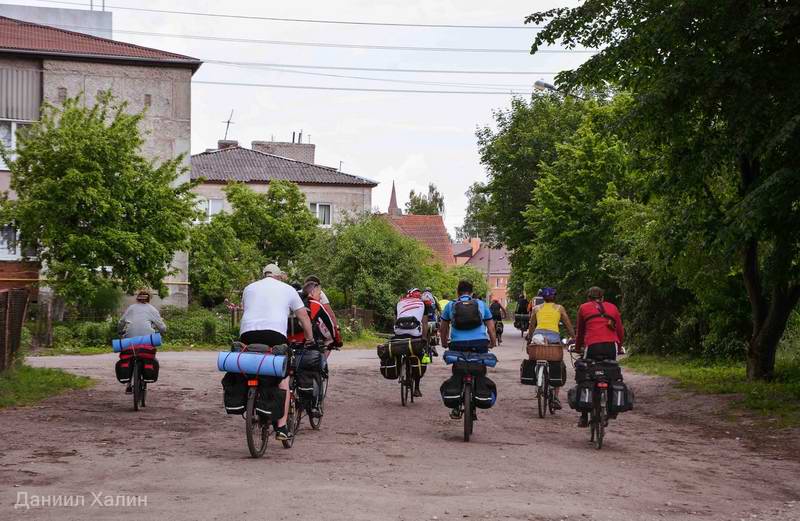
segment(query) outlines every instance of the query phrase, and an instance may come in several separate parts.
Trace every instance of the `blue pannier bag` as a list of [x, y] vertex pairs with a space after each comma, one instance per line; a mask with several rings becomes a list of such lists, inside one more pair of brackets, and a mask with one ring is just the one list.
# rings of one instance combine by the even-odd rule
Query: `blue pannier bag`
[[446, 364], [453, 364], [459, 362], [478, 363], [487, 367], [495, 367], [497, 363], [497, 357], [492, 353], [475, 353], [449, 350], [444, 352], [443, 359]]

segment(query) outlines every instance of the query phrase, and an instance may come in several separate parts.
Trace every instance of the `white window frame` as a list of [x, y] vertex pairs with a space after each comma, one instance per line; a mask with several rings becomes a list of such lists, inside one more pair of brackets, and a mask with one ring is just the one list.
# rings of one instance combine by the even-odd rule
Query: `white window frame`
[[[198, 211], [203, 212], [203, 216], [199, 219], [194, 221], [195, 224], [206, 223], [210, 222], [211, 218], [214, 215], [224, 212], [225, 198], [214, 198], [198, 197], [197, 200]], [[212, 201], [218, 202], [219, 206], [218, 210], [212, 213], [211, 208]]]
[[16, 230], [15, 237], [15, 247], [13, 252], [9, 252], [9, 250], [4, 243], [0, 250], [0, 261], [18, 261], [33, 257], [24, 255], [22, 254], [22, 245], [20, 239], [20, 234], [18, 228], [15, 227], [13, 223], [3, 225], [0, 225], [0, 229], [4, 228], [8, 226]]
[[[0, 118], [0, 122], [5, 123], [7, 122], [11, 124], [11, 145], [9, 148], [12, 158], [15, 156], [14, 152], [16, 149], [17, 143], [17, 139], [16, 135], [17, 131], [19, 125], [30, 125], [35, 121], [19, 120]], [[1, 156], [0, 158], [0, 170], [7, 170], [8, 166], [5, 162]]]
[[[317, 218], [320, 227], [328, 228], [332, 227], [333, 223], [334, 215], [334, 207], [333, 203], [325, 202], [309, 202], [309, 208], [312, 213]], [[320, 206], [328, 206], [329, 210], [330, 223], [324, 223], [320, 221], [320, 215], [319, 210]]]

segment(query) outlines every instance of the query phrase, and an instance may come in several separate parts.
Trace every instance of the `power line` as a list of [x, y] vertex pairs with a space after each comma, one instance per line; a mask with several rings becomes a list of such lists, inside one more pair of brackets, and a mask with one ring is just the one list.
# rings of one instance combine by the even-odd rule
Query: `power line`
[[[529, 54], [528, 50], [522, 49], [480, 48], [432, 47], [378, 45], [362, 44], [350, 44], [319, 42], [310, 42], [256, 39], [168, 33], [114, 29], [115, 33], [138, 35], [209, 41], [221, 41], [235, 43], [246, 43], [310, 47], [337, 48], [404, 51], [449, 52], [488, 53], [522, 53]], [[539, 49], [536, 53], [557, 54], [595, 54], [597, 50], [585, 49]], [[59, 25], [60, 28], [81, 30], [82, 29], [93, 29], [88, 27]]]
[[338, 70], [407, 73], [453, 74], [494, 75], [555, 75], [561, 71], [534, 71], [468, 70], [438, 69], [394, 68], [362, 67], [319, 65], [293, 64], [256, 62], [245, 62], [205, 59], [204, 58], [203, 63], [214, 64], [252, 66], [260, 66], [307, 69]]
[[[502, 84], [480, 83], [446, 82], [442, 82], [415, 80], [408, 80], [388, 78], [379, 78], [363, 76], [345, 75], [296, 70], [274, 67], [256, 67], [261, 70], [326, 77], [389, 82], [411, 84], [442, 86], [468, 87], [479, 88], [531, 88], [533, 84]], [[238, 65], [226, 65], [228, 66], [251, 68], [248, 66]]]
[[[164, 14], [173, 14], [220, 18], [285, 22], [370, 26], [414, 28], [438, 28], [516, 30], [539, 30], [544, 28], [539, 26], [520, 26], [486, 25], [440, 24], [430, 24], [362, 21], [318, 19], [271, 17], [248, 15], [238, 15], [219, 13], [207, 13], [192, 11], [158, 9], [111, 5], [105, 4], [107, 8], [123, 10]], [[85, 7], [85, 3], [70, 1], [48, 0], [33, 0], [39, 2], [53, 4], [71, 5]]]
[[346, 87], [335, 87], [321, 86], [254, 83], [226, 82], [220, 81], [192, 80], [192, 84], [210, 85], [276, 88], [333, 91], [360, 92], [406, 93], [433, 94], [443, 94], [486, 95], [532, 95], [533, 91], [475, 91], [453, 90], [427, 90], [405, 89], [368, 88]]

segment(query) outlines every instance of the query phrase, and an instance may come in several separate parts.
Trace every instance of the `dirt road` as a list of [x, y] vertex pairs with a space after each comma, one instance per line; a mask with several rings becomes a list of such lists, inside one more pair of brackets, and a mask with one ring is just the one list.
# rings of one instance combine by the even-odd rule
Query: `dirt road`
[[[471, 443], [461, 441], [461, 422], [449, 420], [437, 389], [450, 371], [438, 360], [423, 380], [423, 399], [404, 409], [400, 404], [398, 384], [380, 378], [374, 351], [346, 351], [333, 354], [331, 385], [322, 431], [311, 431], [305, 423], [291, 451], [272, 440], [263, 460], [248, 458], [241, 417], [225, 416], [214, 352], [161, 353], [161, 378], [150, 390], [147, 409], [136, 414], [113, 375], [114, 355], [32, 358], [32, 365], [62, 368], [99, 379], [97, 387], [52, 398], [36, 407], [0, 411], [0, 519], [36, 519], [228, 520], [241, 517], [262, 520], [444, 520], [469, 519], [558, 520], [800, 520], [800, 463], [785, 451], [753, 449], [754, 443], [728, 427], [711, 412], [719, 403], [696, 397], [685, 399], [664, 380], [626, 374], [637, 393], [637, 409], [611, 424], [602, 452], [589, 447], [587, 431], [576, 428], [576, 413], [566, 410], [543, 420], [535, 416], [532, 388], [518, 384], [518, 370], [523, 351], [521, 341], [510, 334], [497, 352], [500, 363], [490, 376], [498, 383], [499, 397], [496, 407], [480, 414]], [[114, 506], [93, 499], [130, 495], [147, 496], [146, 505]], [[13, 509], [19, 493], [30, 499], [50, 496], [49, 505]], [[84, 506], [55, 506], [58, 496], [86, 497]], [[770, 439], [771, 447], [781, 447], [778, 439]]]

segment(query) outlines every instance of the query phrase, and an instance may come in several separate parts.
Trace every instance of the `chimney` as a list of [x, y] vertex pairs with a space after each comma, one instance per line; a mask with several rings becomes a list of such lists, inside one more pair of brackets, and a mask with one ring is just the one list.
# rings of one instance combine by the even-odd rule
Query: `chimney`
[[475, 237], [470, 239], [470, 242], [472, 250], [472, 254], [473, 256], [477, 253], [480, 248], [481, 244], [481, 242], [480, 238]]
[[[291, 159], [305, 163], [314, 164], [315, 158], [315, 144], [295, 142], [290, 143], [269, 141], [253, 141], [251, 144], [252, 149], [259, 152]], [[292, 139], [296, 139], [296, 134]]]
[[236, 147], [238, 146], [238, 141], [234, 140], [218, 140], [218, 149], [224, 149]]

